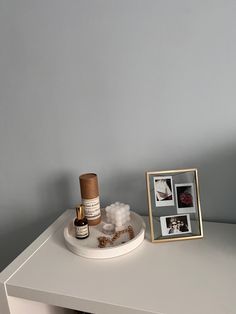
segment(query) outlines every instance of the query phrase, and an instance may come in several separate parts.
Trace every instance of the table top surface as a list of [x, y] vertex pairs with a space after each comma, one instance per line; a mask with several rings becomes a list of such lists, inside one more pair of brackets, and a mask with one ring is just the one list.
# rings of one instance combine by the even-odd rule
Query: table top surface
[[150, 242], [147, 237], [141, 245], [133, 251], [125, 255], [116, 258], [99, 260], [83, 258], [74, 254], [67, 249], [64, 242], [63, 229], [74, 216], [74, 211], [68, 209], [61, 217], [24, 252], [5, 271], [7, 291], [9, 295], [70, 308], [99, 313], [120, 313], [131, 314], [135, 313], [182, 314], [186, 313], [195, 314], [203, 313], [226, 314], [235, 313], [236, 303], [235, 293], [236, 289], [236, 224], [230, 224], [204, 222], [204, 239], [171, 242], [156, 244]]

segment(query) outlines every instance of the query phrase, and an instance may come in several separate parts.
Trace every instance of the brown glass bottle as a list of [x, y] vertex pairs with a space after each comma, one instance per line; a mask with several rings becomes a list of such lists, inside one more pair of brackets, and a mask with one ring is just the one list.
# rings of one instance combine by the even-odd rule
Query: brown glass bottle
[[88, 237], [89, 235], [89, 229], [88, 222], [85, 216], [84, 211], [83, 205], [81, 205], [76, 207], [76, 217], [74, 221], [75, 233], [75, 237], [78, 239], [84, 239]]

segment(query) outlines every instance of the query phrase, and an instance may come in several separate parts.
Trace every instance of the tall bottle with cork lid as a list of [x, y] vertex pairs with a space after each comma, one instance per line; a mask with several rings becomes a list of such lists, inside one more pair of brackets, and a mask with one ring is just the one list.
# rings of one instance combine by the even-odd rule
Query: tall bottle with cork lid
[[88, 224], [92, 226], [99, 224], [101, 221], [101, 214], [100, 203], [99, 192], [97, 175], [94, 173], [88, 173], [84, 174], [79, 177], [80, 181], [80, 186], [82, 202], [85, 212], [85, 216], [88, 220]]

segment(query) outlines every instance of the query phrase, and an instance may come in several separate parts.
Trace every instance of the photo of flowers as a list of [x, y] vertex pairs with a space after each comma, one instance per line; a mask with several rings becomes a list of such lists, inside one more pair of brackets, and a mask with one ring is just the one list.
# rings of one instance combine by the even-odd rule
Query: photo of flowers
[[184, 184], [175, 184], [176, 203], [177, 205], [177, 213], [193, 213], [196, 211], [195, 204], [195, 198], [194, 187], [192, 183], [186, 183]]

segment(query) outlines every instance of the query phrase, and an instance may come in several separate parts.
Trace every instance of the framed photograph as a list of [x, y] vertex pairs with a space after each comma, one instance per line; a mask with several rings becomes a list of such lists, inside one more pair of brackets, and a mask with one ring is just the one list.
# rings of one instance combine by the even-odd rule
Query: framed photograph
[[196, 200], [193, 183], [185, 183], [183, 184], [175, 184], [175, 190], [177, 209], [177, 213], [194, 213], [196, 209], [195, 206], [195, 198]]
[[151, 241], [154, 242], [161, 242], [190, 239], [197, 239], [203, 237], [202, 218], [201, 214], [199, 188], [198, 175], [197, 169], [192, 169], [169, 170], [163, 171], [152, 171], [146, 172], [147, 191], [149, 212]]
[[173, 184], [171, 176], [167, 176], [159, 177], [158, 176], [153, 178], [154, 182], [154, 186], [155, 200], [156, 207], [170, 206], [174, 206], [174, 205]]
[[185, 215], [164, 216], [160, 217], [161, 228], [162, 236], [173, 236], [192, 232], [191, 228], [190, 215], [188, 214], [183, 214]]

